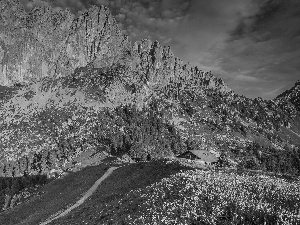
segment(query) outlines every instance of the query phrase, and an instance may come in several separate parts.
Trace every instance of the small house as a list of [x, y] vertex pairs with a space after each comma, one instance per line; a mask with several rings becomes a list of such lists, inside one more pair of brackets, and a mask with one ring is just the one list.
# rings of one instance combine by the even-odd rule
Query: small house
[[204, 150], [190, 150], [188, 151], [187, 151], [178, 156], [180, 158], [185, 158], [191, 160], [195, 160], [193, 161], [201, 163], [206, 164], [212, 164], [217, 162], [218, 161], [218, 157], [214, 154], [208, 151]]

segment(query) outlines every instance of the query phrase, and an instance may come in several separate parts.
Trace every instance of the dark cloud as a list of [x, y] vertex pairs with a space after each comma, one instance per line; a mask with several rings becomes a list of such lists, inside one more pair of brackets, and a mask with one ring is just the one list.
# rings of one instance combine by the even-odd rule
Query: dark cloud
[[[225, 79], [232, 88], [239, 93], [252, 97], [262, 97], [268, 99], [272, 98], [281, 93], [283, 90], [291, 87], [299, 77], [300, 71], [299, 65], [300, 59], [300, 38], [299, 34], [300, 14], [300, 2], [289, 0], [291, 1], [267, 1], [259, 2], [259, 11], [254, 15], [243, 19], [229, 37], [227, 42], [219, 45], [215, 54], [210, 54], [210, 61], [203, 60], [199, 63], [209, 67], [220, 76], [225, 75]], [[247, 76], [248, 78], [243, 80], [237, 79], [241, 76]], [[252, 84], [248, 82], [253, 79]]]

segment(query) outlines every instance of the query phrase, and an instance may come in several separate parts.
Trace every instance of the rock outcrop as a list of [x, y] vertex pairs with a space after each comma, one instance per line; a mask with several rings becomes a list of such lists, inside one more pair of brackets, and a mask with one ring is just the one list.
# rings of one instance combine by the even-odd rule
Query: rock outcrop
[[184, 62], [173, 54], [172, 50], [167, 46], [161, 46], [158, 41], [152, 42], [150, 40], [144, 39], [144, 40], [134, 43], [133, 48], [133, 61], [136, 65], [135, 67], [148, 84], [158, 85], [162, 88], [167, 86], [171, 83], [183, 83], [183, 81], [190, 81], [192, 86], [190, 87], [199, 88], [210, 89], [224, 93], [233, 93], [230, 89], [222, 80], [215, 77], [209, 72], [205, 72]]
[[11, 1], [5, 0], [1, 1], [0, 48], [0, 84], [5, 85], [9, 85], [15, 83], [35, 81], [43, 77], [55, 77], [66, 76], [72, 73], [77, 67], [83, 67], [92, 62], [97, 66], [101, 66], [105, 62], [109, 64], [118, 60], [122, 52], [131, 47], [126, 36], [122, 35], [115, 20], [106, 7], [94, 7], [77, 18], [68, 10], [63, 11], [48, 7], [42, 7], [36, 8], [27, 14], [18, 3], [18, 1]]
[[300, 113], [300, 80], [298, 80], [293, 87], [289, 90], [287, 90], [275, 98], [279, 100], [282, 99], [283, 99], [292, 103], [297, 109]]

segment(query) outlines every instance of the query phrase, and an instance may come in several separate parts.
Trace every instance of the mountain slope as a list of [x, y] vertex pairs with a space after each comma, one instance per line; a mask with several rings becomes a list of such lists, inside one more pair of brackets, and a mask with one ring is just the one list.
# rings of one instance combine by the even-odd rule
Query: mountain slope
[[[120, 169], [115, 170], [111, 176], [104, 180], [93, 195], [80, 206], [61, 218], [54, 220], [49, 224], [153, 224], [157, 223], [164, 224], [193, 224], [197, 223], [216, 224], [233, 223], [244, 224], [250, 221], [254, 224], [270, 224], [283, 223], [296, 224], [300, 222], [297, 213], [299, 205], [299, 181], [288, 181], [284, 179], [259, 174], [259, 176], [246, 173], [222, 170], [217, 171], [193, 169], [182, 165], [179, 161], [161, 160], [147, 162], [143, 162], [125, 165]], [[99, 167], [87, 168], [79, 172], [68, 175], [63, 179], [59, 179], [45, 185], [40, 196], [34, 197], [28, 202], [11, 210], [1, 214], [0, 222], [7, 224], [36, 224], [47, 219], [50, 214], [65, 207], [74, 200], [74, 194], [78, 194], [78, 189], [86, 186], [85, 181], [91, 185], [91, 172], [100, 177], [105, 167]], [[62, 199], [67, 201], [63, 204]]]
[[[300, 174], [300, 122], [298, 102], [299, 85], [274, 100], [250, 99], [235, 94], [221, 79], [190, 65], [175, 57], [170, 48], [162, 46], [156, 41], [144, 40], [131, 44], [126, 36], [122, 35], [114, 19], [106, 7], [93, 7], [77, 17], [66, 11], [60, 11], [50, 8], [37, 8], [28, 13], [22, 10], [18, 1], [1, 1], [0, 48], [1, 69], [0, 80], [5, 86], [0, 86], [0, 177], [16, 177], [40, 174], [51, 175], [52, 171], [71, 170], [75, 167], [83, 164], [87, 166], [98, 160], [94, 156], [106, 152], [117, 156], [127, 154], [132, 158], [149, 160], [177, 155], [187, 150], [203, 149], [216, 152], [232, 166]], [[0, 191], [2, 196], [12, 194], [9, 189]], [[17, 15], [9, 17], [10, 13]]]
[[28, 198], [21, 204], [16, 206], [12, 209], [8, 210], [4, 212], [0, 212], [0, 223], [9, 225], [10, 224], [17, 224], [22, 222], [22, 221], [26, 224], [39, 224], [40, 220], [45, 220], [52, 215], [65, 208], [75, 203], [80, 197], [84, 193], [93, 185], [95, 181], [105, 173], [108, 167], [107, 165], [103, 164], [97, 166], [89, 167], [75, 173], [71, 173], [66, 176], [62, 179], [57, 179], [39, 188], [38, 192]]

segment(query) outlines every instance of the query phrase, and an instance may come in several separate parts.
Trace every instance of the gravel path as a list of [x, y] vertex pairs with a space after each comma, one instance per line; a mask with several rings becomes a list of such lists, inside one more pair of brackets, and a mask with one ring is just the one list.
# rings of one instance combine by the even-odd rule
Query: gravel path
[[292, 130], [290, 128], [290, 131], [299, 137], [300, 137], [300, 135]]
[[104, 180], [116, 169], [119, 167], [110, 167], [103, 176], [95, 182], [95, 184], [85, 193], [83, 197], [79, 199], [76, 203], [54, 217], [40, 224], [40, 225], [44, 225], [48, 224], [54, 220], [64, 216], [68, 214], [71, 211], [79, 206], [84, 203], [84, 201], [92, 195], [101, 183]]

